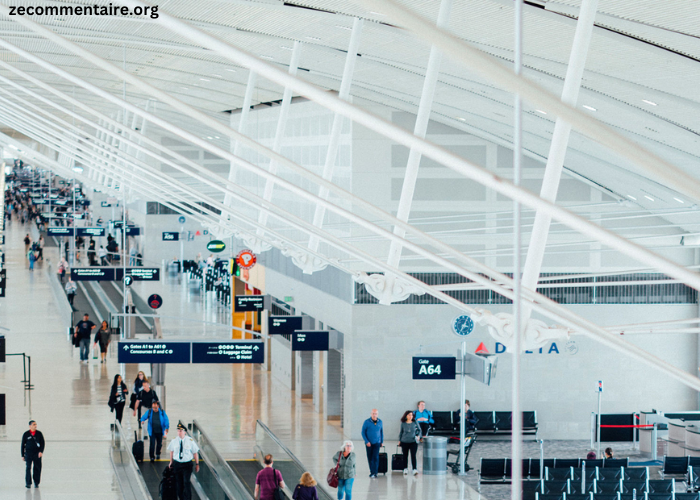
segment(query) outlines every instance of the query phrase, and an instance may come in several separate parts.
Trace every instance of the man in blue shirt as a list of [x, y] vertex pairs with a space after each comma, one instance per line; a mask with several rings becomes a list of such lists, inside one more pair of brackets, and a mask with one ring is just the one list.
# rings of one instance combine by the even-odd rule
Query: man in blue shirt
[[420, 427], [422, 436], [427, 436], [429, 430], [430, 424], [434, 424], [433, 416], [431, 412], [425, 409], [426, 405], [424, 401], [419, 401], [417, 410], [414, 411], [414, 419]]
[[383, 446], [383, 425], [382, 421], [378, 419], [378, 410], [374, 408], [371, 412], [371, 418], [369, 418], [363, 423], [362, 432], [362, 436], [366, 446], [367, 458], [369, 463], [370, 473], [370, 478], [377, 478], [379, 462], [379, 454], [381, 446]]
[[150, 437], [149, 454], [152, 463], [156, 458], [160, 459], [163, 437], [166, 437], [169, 429], [169, 420], [165, 411], [161, 409], [158, 401], [153, 401], [151, 409], [142, 416], [141, 421], [148, 421], [148, 433]]

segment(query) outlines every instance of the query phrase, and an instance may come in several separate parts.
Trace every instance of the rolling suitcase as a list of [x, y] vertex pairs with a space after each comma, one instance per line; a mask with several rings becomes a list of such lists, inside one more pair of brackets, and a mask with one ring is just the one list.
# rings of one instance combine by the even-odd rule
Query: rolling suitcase
[[177, 487], [176, 480], [173, 469], [170, 467], [166, 467], [163, 472], [163, 477], [160, 483], [159, 489], [160, 499], [163, 500], [177, 500]]
[[134, 431], [135, 437], [135, 441], [132, 446], [132, 453], [134, 457], [137, 462], [143, 462], [144, 458], [144, 445], [143, 441], [139, 440], [136, 431]]
[[383, 447], [381, 448], [380, 449], [379, 458], [378, 473], [382, 474], [386, 474], [388, 471], [388, 457], [386, 452], [381, 450], [385, 448]]
[[399, 452], [401, 451], [400, 446], [397, 446], [397, 453], [393, 454], [391, 462], [391, 468], [392, 472], [397, 471], [401, 472], [406, 468], [406, 464], [404, 464], [403, 454]]

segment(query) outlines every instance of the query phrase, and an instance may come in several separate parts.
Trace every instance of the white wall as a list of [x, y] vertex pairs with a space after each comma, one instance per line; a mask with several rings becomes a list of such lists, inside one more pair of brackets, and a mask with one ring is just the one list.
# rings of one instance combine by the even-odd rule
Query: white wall
[[289, 389], [293, 389], [293, 366], [291, 346], [281, 338], [273, 336], [270, 343], [271, 355], [271, 372], [274, 378], [285, 387]]

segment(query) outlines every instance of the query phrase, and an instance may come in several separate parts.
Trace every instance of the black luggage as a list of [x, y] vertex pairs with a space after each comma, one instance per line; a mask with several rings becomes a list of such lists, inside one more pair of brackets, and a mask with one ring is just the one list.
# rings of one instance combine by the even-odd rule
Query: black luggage
[[393, 454], [391, 462], [391, 468], [392, 472], [395, 471], [402, 471], [408, 466], [404, 463], [403, 454], [398, 452], [400, 452], [400, 448], [401, 447], [397, 446], [397, 453]]
[[386, 474], [388, 471], [388, 457], [386, 452], [381, 451], [384, 447], [380, 448], [379, 458], [378, 473], [382, 474]]
[[174, 472], [172, 468], [168, 466], [164, 469], [163, 473], [163, 477], [160, 483], [159, 489], [160, 499], [163, 500], [177, 500], [177, 487], [176, 480]]
[[143, 462], [144, 458], [144, 445], [143, 441], [139, 440], [137, 435], [137, 431], [134, 431], [135, 437], [135, 441], [132, 446], [132, 453], [134, 457], [137, 462]]

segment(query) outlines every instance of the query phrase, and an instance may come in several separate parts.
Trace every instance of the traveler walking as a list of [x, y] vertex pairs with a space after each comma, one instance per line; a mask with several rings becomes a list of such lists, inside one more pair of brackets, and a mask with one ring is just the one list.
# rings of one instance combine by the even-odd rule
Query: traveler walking
[[143, 382], [147, 380], [143, 371], [139, 371], [133, 385], [130, 403], [129, 408], [136, 411], [136, 405], [137, 399], [139, 394], [143, 388]]
[[418, 403], [417, 408], [414, 412], [414, 419], [420, 427], [422, 436], [427, 436], [429, 431], [430, 425], [434, 423], [432, 412], [426, 410], [426, 406], [425, 401], [420, 400]]
[[278, 500], [278, 496], [275, 495], [275, 491], [279, 488], [284, 489], [285, 486], [281, 472], [278, 470], [274, 469], [272, 455], [269, 454], [264, 457], [264, 468], [258, 472], [255, 482], [254, 498], [257, 500]]
[[143, 389], [138, 393], [134, 411], [134, 415], [135, 417], [138, 409], [139, 429], [141, 429], [141, 423], [142, 407], [147, 411], [152, 405], [153, 401], [159, 401], [158, 397], [154, 390], [150, 389], [150, 384], [147, 380], [143, 380]]
[[178, 498], [180, 500], [191, 500], [191, 488], [190, 477], [192, 473], [192, 460], [194, 457], [195, 463], [195, 471], [199, 473], [199, 448], [196, 443], [191, 437], [187, 435], [186, 429], [182, 424], [178, 424], [177, 429], [178, 436], [170, 442], [167, 449], [170, 453], [170, 462], [169, 467], [173, 468], [176, 477]]
[[99, 265], [102, 266], [106, 266], [108, 265], [107, 258], [107, 252], [103, 246], [101, 245], [97, 252], [97, 254], [99, 258]]
[[309, 472], [304, 472], [301, 477], [299, 484], [295, 487], [292, 498], [294, 500], [319, 500], [318, 493], [316, 487], [317, 483]]
[[27, 254], [27, 257], [29, 261], [29, 271], [33, 271], [34, 268], [34, 264], [36, 260], [36, 254], [34, 250], [30, 248], [30, 249]]
[[95, 257], [96, 253], [96, 249], [95, 248], [96, 244], [93, 238], [91, 236], [89, 241], [88, 248], [88, 253], [87, 251], [88, 256], [89, 266], [95, 266], [97, 265]]
[[352, 500], [352, 489], [356, 472], [356, 456], [354, 452], [354, 446], [353, 442], [348, 440], [343, 443], [343, 448], [334, 455], [332, 463], [339, 464], [338, 473], [338, 487], [337, 496], [338, 500]]
[[153, 401], [152, 406], [143, 416], [140, 421], [148, 421], [147, 431], [151, 439], [149, 447], [149, 456], [152, 463], [156, 458], [160, 459], [162, 443], [163, 438], [166, 437], [169, 429], [169, 420], [165, 411], [161, 409], [158, 401]]
[[105, 363], [107, 350], [110, 340], [111, 333], [107, 321], [103, 321], [99, 329], [95, 334], [94, 346], [96, 349], [98, 342], [100, 347], [101, 359], [100, 363]]
[[[37, 423], [33, 420], [29, 420], [29, 430], [24, 433], [21, 443], [21, 450], [22, 460], [26, 462], [26, 467], [25, 482], [26, 488], [31, 488], [32, 478], [37, 489], [40, 483], [42, 466], [42, 460], [45, 444], [43, 434], [37, 430]], [[33, 466], [33, 475], [32, 472], [32, 464]]]
[[73, 311], [77, 310], [76, 309], [73, 304], [77, 291], [77, 284], [69, 277], [67, 282], [65, 286], [65, 289], [67, 296], [69, 302]]
[[63, 281], [69, 266], [67, 261], [65, 258], [61, 258], [61, 261], [59, 262], [57, 271], [59, 275], [60, 282], [63, 283]]
[[90, 338], [92, 330], [97, 327], [93, 322], [89, 320], [89, 316], [86, 312], [83, 318], [75, 327], [75, 337], [79, 339], [80, 345], [80, 361], [83, 362], [88, 363]]
[[401, 424], [399, 438], [399, 444], [403, 453], [404, 475], [408, 475], [408, 459], [410, 451], [413, 474], [414, 476], [418, 474], [416, 452], [421, 436], [421, 430], [418, 424], [413, 420], [413, 412], [409, 410], [405, 412], [401, 419]]
[[370, 472], [370, 478], [377, 478], [378, 473], [380, 448], [383, 446], [383, 423], [378, 417], [378, 409], [372, 409], [371, 413], [371, 417], [366, 420], [363, 425], [361, 434], [365, 443]]
[[126, 400], [126, 396], [128, 392], [127, 388], [120, 374], [115, 375], [113, 384], [111, 388], [108, 404], [113, 412], [116, 412], [116, 420], [120, 423], [122, 422], [123, 412]]

